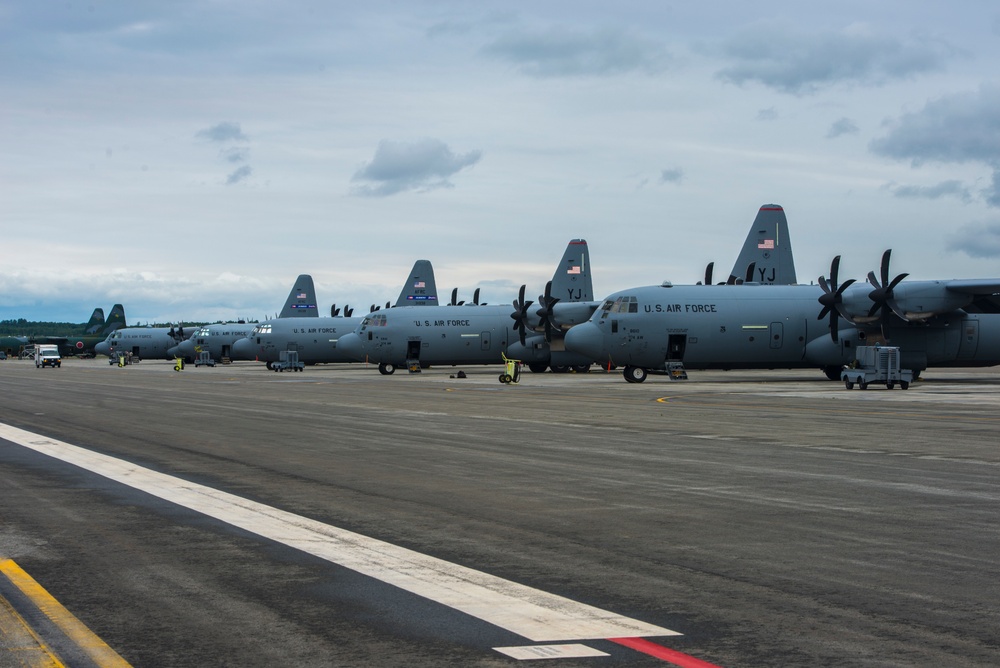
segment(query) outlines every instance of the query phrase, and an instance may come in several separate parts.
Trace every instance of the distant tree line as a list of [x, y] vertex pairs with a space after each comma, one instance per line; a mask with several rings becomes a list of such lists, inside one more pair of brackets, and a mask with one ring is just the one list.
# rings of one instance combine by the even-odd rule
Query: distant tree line
[[29, 321], [21, 318], [16, 320], [12, 319], [0, 321], [0, 336], [76, 336], [85, 334], [87, 323], [43, 322]]

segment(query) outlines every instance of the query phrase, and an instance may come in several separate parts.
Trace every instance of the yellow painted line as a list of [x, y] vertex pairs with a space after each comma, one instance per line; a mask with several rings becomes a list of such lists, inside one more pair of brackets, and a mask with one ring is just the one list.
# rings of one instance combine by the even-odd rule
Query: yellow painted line
[[[63, 606], [11, 559], [0, 560], [0, 572], [4, 575], [79, 648], [97, 665], [103, 668], [132, 668], [126, 661]], [[53, 664], [38, 664], [41, 665], [64, 665], [57, 662]]]
[[7, 658], [26, 668], [63, 668], [64, 666], [53, 653], [41, 638], [32, 630], [30, 626], [5, 598], [0, 595], [0, 648], [7, 652]]

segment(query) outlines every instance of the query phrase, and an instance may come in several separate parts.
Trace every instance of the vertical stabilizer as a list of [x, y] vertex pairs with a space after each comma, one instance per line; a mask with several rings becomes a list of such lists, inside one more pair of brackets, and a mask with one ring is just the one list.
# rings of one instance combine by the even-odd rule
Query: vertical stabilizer
[[105, 323], [105, 316], [102, 308], [95, 308], [86, 326], [85, 331], [85, 335], [96, 335], [103, 327]]
[[593, 301], [593, 291], [588, 244], [584, 239], [575, 239], [570, 241], [564, 254], [553, 276], [551, 290], [551, 296], [563, 301]]
[[755, 219], [731, 274], [730, 282], [745, 279], [748, 267], [754, 264], [752, 282], [765, 284], [788, 285], [797, 283], [786, 217], [782, 207], [776, 204], [766, 204], [761, 206]]
[[104, 323], [104, 327], [101, 333], [105, 337], [115, 331], [126, 327], [126, 321], [124, 309], [122, 304], [115, 304], [112, 308], [110, 313], [107, 319]]
[[435, 306], [439, 304], [437, 295], [436, 284], [432, 265], [429, 260], [417, 260], [413, 266], [411, 272], [396, 301], [395, 306], [419, 305]]
[[319, 317], [313, 278], [309, 275], [300, 275], [296, 280], [279, 315], [280, 318], [301, 317]]

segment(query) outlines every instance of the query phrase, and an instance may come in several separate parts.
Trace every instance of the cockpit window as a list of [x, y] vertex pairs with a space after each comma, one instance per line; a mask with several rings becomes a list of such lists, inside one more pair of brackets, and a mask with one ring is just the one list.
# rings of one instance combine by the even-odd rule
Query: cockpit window
[[622, 296], [613, 301], [607, 300], [602, 307], [605, 312], [614, 313], [638, 313], [638, 302], [636, 297], [632, 296]]
[[252, 331], [251, 336], [255, 336], [263, 334], [267, 334], [268, 335], [272, 333], [272, 324], [260, 324], [255, 326]]
[[373, 327], [386, 326], [387, 322], [386, 314], [374, 314], [365, 317], [361, 324], [361, 331], [365, 331], [369, 327]]

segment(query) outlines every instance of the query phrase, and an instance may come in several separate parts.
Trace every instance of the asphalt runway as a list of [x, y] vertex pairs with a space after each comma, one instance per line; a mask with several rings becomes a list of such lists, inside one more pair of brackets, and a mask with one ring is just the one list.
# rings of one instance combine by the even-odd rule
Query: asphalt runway
[[[61, 369], [35, 369], [31, 362], [0, 361], [3, 424], [125, 463], [126, 477], [146, 470], [180, 480], [202, 497], [217, 491], [262, 507], [280, 523], [274, 537], [150, 493], [0, 437], [0, 558], [10, 558], [124, 659], [136, 666], [273, 665], [330, 666], [524, 666], [496, 648], [549, 648], [559, 640], [536, 641], [497, 623], [494, 609], [473, 614], [285, 543], [279, 528], [287, 515], [373, 539], [388, 553], [398, 548], [499, 581], [682, 635], [645, 636], [654, 644], [717, 666], [997, 666], [1000, 654], [1000, 369], [930, 370], [908, 390], [847, 390], [815, 371], [691, 372], [688, 382], [652, 377], [641, 385], [624, 383], [619, 373], [524, 374], [518, 386], [499, 384], [499, 368], [434, 369], [385, 377], [360, 365], [313, 366], [300, 373], [274, 373], [249, 363], [174, 371], [171, 363], [148, 361], [118, 369], [102, 360], [66, 360]], [[582, 634], [565, 642], [594, 650], [598, 657], [547, 659], [551, 666], [660, 666], [664, 660], [609, 639]], [[12, 653], [0, 647], [0, 665], [14, 664]]]

